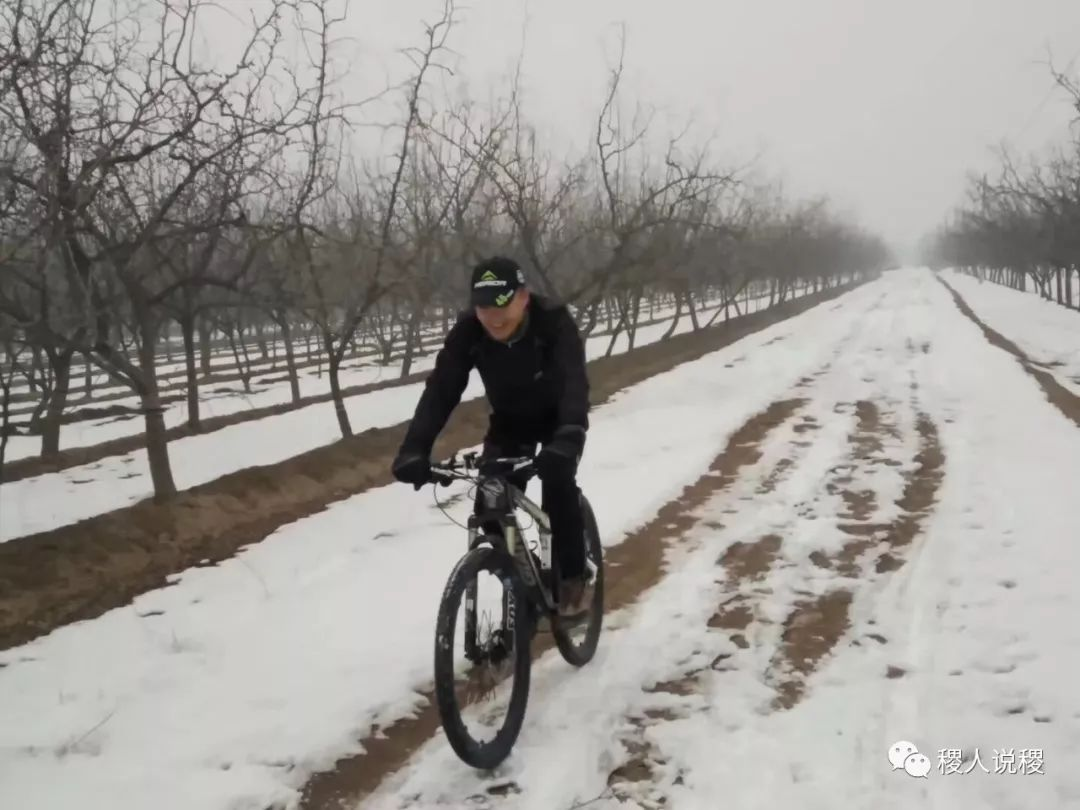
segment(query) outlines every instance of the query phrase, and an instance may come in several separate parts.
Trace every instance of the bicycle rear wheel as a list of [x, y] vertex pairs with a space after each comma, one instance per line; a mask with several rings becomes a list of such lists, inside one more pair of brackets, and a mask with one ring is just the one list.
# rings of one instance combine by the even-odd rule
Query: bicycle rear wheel
[[583, 492], [580, 496], [585, 529], [586, 558], [595, 568], [592, 599], [586, 616], [568, 621], [555, 614], [552, 618], [552, 631], [557, 648], [564, 659], [573, 666], [581, 667], [590, 662], [595, 653], [602, 627], [604, 604], [604, 570], [603, 549], [594, 512]]
[[[462, 761], [475, 768], [489, 770], [501, 763], [510, 754], [524, 721], [530, 683], [531, 659], [528, 598], [508, 556], [485, 544], [469, 551], [451, 571], [439, 608], [434, 656], [435, 696], [443, 728], [451, 747]], [[493, 599], [479, 593], [478, 581], [485, 572], [501, 585], [501, 597]], [[480, 720], [480, 733], [470, 731], [466, 719]], [[459, 632], [458, 612], [465, 594], [465, 611]], [[486, 710], [480, 705], [491, 698], [494, 706]], [[454, 661], [459, 651], [462, 661]]]

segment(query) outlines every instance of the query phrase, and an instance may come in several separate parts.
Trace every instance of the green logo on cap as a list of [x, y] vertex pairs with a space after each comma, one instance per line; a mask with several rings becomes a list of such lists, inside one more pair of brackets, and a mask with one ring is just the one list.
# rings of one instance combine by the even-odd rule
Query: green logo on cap
[[489, 270], [484, 273], [481, 277], [480, 281], [494, 281], [498, 279], [493, 272]]

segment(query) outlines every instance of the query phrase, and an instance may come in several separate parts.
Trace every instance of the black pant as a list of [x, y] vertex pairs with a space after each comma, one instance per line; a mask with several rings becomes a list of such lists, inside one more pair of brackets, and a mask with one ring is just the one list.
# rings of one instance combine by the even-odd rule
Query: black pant
[[[583, 575], [585, 571], [584, 524], [575, 469], [566, 474], [541, 479], [541, 507], [551, 520], [553, 555], [560, 578], [571, 578]], [[555, 425], [509, 423], [493, 416], [484, 440], [482, 456], [486, 458], [534, 456], [538, 446], [550, 441]], [[512, 474], [507, 477], [518, 488], [524, 490], [527, 482], [519, 474]], [[473, 513], [483, 511], [478, 491]], [[485, 530], [494, 530], [498, 527], [484, 526]]]

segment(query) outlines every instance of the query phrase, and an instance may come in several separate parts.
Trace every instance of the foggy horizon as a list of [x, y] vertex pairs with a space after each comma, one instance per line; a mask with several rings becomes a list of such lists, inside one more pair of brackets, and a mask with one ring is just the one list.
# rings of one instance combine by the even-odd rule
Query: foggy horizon
[[[447, 45], [456, 55], [447, 88], [466, 86], [469, 96], [480, 101], [505, 96], [521, 53], [524, 112], [554, 154], [580, 154], [588, 148], [610, 68], [617, 63], [620, 27], [625, 25], [625, 65], [621, 94], [628, 114], [635, 104], [656, 110], [655, 131], [677, 132], [692, 124], [685, 143], [691, 148], [707, 141], [724, 168], [753, 164], [757, 175], [782, 182], [787, 196], [802, 199], [826, 195], [836, 211], [887, 241], [900, 259], [912, 257], [919, 240], [935, 229], [962, 199], [967, 172], [994, 170], [997, 150], [1004, 143], [1022, 158], [1063, 143], [1073, 111], [1067, 94], [1055, 86], [1047, 60], [1059, 70], [1074, 68], [1080, 51], [1080, 5], [1046, 0], [1025, 4], [957, 2], [866, 8], [853, 0], [827, 0], [809, 8], [792, 0], [755, 8], [674, 0], [664, 4], [599, 2], [586, 7], [558, 0], [541, 5], [518, 0], [503, 4], [459, 4]], [[354, 4], [341, 31], [352, 38], [347, 86], [361, 96], [386, 76], [396, 80], [410, 66], [396, 50], [421, 44], [424, 22], [434, 22], [442, 12], [442, 0], [403, 0], [374, 11]]]

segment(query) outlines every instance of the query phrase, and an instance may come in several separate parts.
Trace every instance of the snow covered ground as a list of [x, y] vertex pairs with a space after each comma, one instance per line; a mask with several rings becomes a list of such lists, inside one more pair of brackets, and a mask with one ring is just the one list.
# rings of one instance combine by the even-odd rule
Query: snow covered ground
[[[0, 805], [24, 808], [242, 808], [291, 800], [307, 774], [352, 751], [372, 720], [388, 721], [407, 713], [430, 674], [431, 626], [445, 577], [464, 546], [462, 532], [430, 500], [430, 493], [393, 485], [361, 494], [287, 527], [216, 567], [185, 571], [172, 587], [146, 594], [129, 606], [58, 630], [33, 643], [0, 653], [0, 770]], [[729, 434], [745, 419], [826, 360], [884, 289], [873, 284], [631, 388], [596, 410], [580, 478], [594, 506], [607, 544], [616, 544], [704, 471]], [[469, 507], [463, 501], [449, 510], [460, 523]], [[438, 490], [442, 500], [455, 490]]]
[[1031, 361], [1053, 374], [1059, 383], [1080, 397], [1080, 312], [1069, 309], [1032, 293], [1018, 291], [995, 283], [981, 281], [968, 275], [948, 270], [943, 276], [962, 296], [976, 315], [987, 325], [1017, 345]]
[[[1013, 357], [989, 345], [928, 271], [903, 271], [625, 391], [597, 411], [581, 476], [610, 549], [702, 474], [736, 429], [775, 400], [805, 398], [793, 417], [760, 436], [760, 457], [695, 513], [700, 520], [667, 554], [668, 574], [636, 603], [608, 617], [595, 661], [576, 671], [551, 651], [536, 662], [525, 725], [515, 751], [495, 774], [477, 774], [455, 759], [440, 732], [362, 805], [366, 810], [411, 807], [596, 808], [807, 808], [1062, 808], [1080, 806], [1080, 714], [1073, 694], [1080, 672], [1080, 598], [1073, 582], [1080, 558], [1070, 507], [1080, 475], [1080, 432], [1054, 409]], [[187, 570], [168, 588], [0, 655], [0, 807], [43, 808], [291, 808], [307, 775], [352, 752], [373, 721], [384, 727], [410, 710], [430, 676], [433, 621], [444, 578], [463, 548], [462, 530], [410, 487], [392, 486], [362, 494], [287, 527], [215, 568]], [[901, 740], [918, 748], [904, 769], [889, 764], [890, 749]], [[461, 522], [469, 507], [461, 500], [447, 510]]]
[[[141, 449], [87, 464], [4, 484], [3, 519], [0, 523], [0, 542], [69, 524], [134, 503], [152, 495], [153, 489], [145, 450]], [[281, 414], [230, 426], [209, 433], [172, 440], [168, 446], [176, 487], [184, 490], [247, 467], [272, 464], [338, 440], [340, 435], [332, 402], [322, 402]], [[345, 398], [354, 432], [391, 425], [409, 417], [421, 393], [423, 382], [382, 389]], [[634, 344], [640, 346], [659, 340], [671, 324], [661, 323], [639, 329]], [[363, 375], [393, 377], [397, 374], [386, 367], [343, 373], [343, 384], [357, 384]], [[590, 359], [604, 355], [611, 338], [603, 336], [588, 339], [585, 352]], [[484, 395], [479, 377], [474, 371], [462, 401]], [[417, 371], [431, 368], [436, 355], [430, 354], [416, 362]], [[684, 318], [676, 328], [676, 334], [692, 330], [690, 319]], [[623, 335], [616, 344], [615, 353], [627, 351], [628, 339]], [[182, 412], [174, 408], [169, 413], [171, 423], [183, 422]], [[270, 404], [270, 391], [259, 404]], [[279, 393], [288, 398], [288, 384]]]
[[[280, 380], [287, 374], [283, 364], [277, 368], [258, 373], [252, 377], [253, 393], [245, 393], [239, 381], [204, 384], [200, 390], [200, 412], [203, 419], [292, 402], [291, 389], [287, 380]], [[107, 417], [68, 424], [61, 427], [61, 449], [84, 447], [143, 432], [144, 426], [141, 417]], [[348, 362], [339, 374], [343, 388], [399, 379], [401, 370], [400, 360], [381, 366], [374, 356]], [[327, 393], [329, 384], [325, 364], [321, 371], [315, 366], [298, 369], [298, 380], [302, 398]], [[40, 452], [41, 438], [34, 436], [11, 436], [5, 455], [8, 461], [36, 455]], [[187, 421], [186, 403], [181, 401], [166, 406], [165, 417], [167, 427], [179, 426]], [[434, 351], [441, 343], [437, 335], [432, 343], [426, 343], [430, 354], [415, 358], [412, 367], [414, 373], [430, 370], [434, 362]], [[657, 339], [665, 332], [665, 325], [659, 324], [640, 328], [634, 345], [641, 345]], [[140, 404], [136, 396], [127, 396], [102, 403], [73, 401], [73, 408], [107, 405], [120, 405], [135, 408]], [[597, 336], [588, 341], [591, 356], [602, 355], [611, 339], [607, 336]], [[692, 324], [685, 312], [676, 329], [677, 335], [691, 330]], [[767, 303], [767, 297], [750, 300], [745, 309], [755, 312]], [[624, 333], [616, 342], [615, 353], [626, 351], [629, 339]], [[699, 311], [699, 319], [707, 320], [718, 308], [710, 307]], [[655, 318], [672, 317], [675, 311], [671, 309], [656, 309]], [[262, 379], [274, 379], [278, 382], [263, 383]]]
[[[889, 310], [873, 312], [832, 371], [815, 382], [807, 411], [822, 428], [799, 434], [812, 444], [800, 449], [789, 431], [770, 438], [756, 469], [702, 510], [699, 530], [669, 555], [670, 575], [637, 605], [612, 619], [597, 656], [587, 669], [575, 672], [552, 652], [535, 669], [526, 724], [514, 754], [494, 776], [479, 775], [459, 763], [439, 734], [363, 808], [431, 807], [596, 808], [656, 807], [661, 799], [676, 808], [1015, 808], [1080, 806], [1080, 775], [1071, 768], [1080, 753], [1080, 718], [1073, 692], [1080, 675], [1080, 627], [1062, 618], [1078, 614], [1080, 602], [1071, 574], [1080, 564], [1069, 505], [1080, 473], [1080, 433], [1050, 405], [1013, 358], [987, 345], [978, 329], [956, 312], [946, 291], [924, 274], [907, 274], [907, 283], [890, 290]], [[882, 508], [868, 521], [891, 523], [867, 549], [856, 577], [845, 577], [836, 515], [843, 509], [832, 488], [854, 420], [850, 404], [859, 399], [877, 403], [886, 424], [876, 456], [901, 462], [896, 468], [848, 459], [849, 490], [873, 492]], [[928, 463], [934, 442], [914, 435], [920, 412], [936, 427], [944, 457], [943, 479], [923, 481], [935, 500], [910, 546], [897, 548], [888, 541], [906, 525], [895, 513], [902, 478]], [[750, 578], [716, 560], [738, 542], [750, 543], [771, 535], [782, 538], [771, 564]], [[831, 634], [835, 645], [807, 677], [802, 698], [789, 707], [775, 705], [802, 654], [818, 653]], [[896, 742], [911, 742], [923, 757], [895, 770], [888, 754]], [[759, 483], [785, 459], [791, 462], [770, 492]], [[889, 554], [907, 557], [903, 567], [879, 564]], [[794, 656], [782, 652], [789, 638], [804, 642]], [[848, 593], [847, 627], [829, 613], [840, 613]]]

